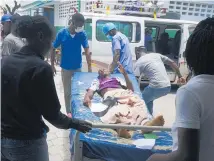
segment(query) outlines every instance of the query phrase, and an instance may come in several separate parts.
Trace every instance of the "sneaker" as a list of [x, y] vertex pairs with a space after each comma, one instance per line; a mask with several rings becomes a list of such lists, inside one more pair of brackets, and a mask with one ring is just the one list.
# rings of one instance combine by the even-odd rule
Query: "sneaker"
[[72, 114], [70, 113], [69, 113], [66, 115], [70, 118], [72, 118]]

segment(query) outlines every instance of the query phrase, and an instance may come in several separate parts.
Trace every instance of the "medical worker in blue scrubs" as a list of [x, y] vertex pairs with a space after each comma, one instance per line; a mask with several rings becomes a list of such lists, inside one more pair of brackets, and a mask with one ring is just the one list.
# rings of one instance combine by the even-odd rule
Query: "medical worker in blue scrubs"
[[11, 31], [11, 15], [7, 14], [4, 14], [1, 18], [2, 29], [1, 34], [3, 40], [7, 35], [9, 35]]
[[83, 47], [85, 51], [86, 58], [88, 66], [88, 71], [90, 72], [92, 71], [91, 64], [91, 57], [89, 49], [88, 39], [86, 34], [84, 30], [84, 24], [85, 20], [83, 15], [79, 13], [75, 13], [72, 17], [72, 18], [69, 22], [69, 27], [67, 28], [61, 29], [58, 33], [54, 42], [53, 43], [53, 47], [56, 48], [52, 50], [51, 55], [51, 63], [53, 71], [56, 73], [56, 70], [54, 66], [55, 58], [55, 54], [54, 50], [59, 47], [61, 47], [61, 61], [60, 65], [62, 69], [62, 79], [64, 90], [64, 94], [66, 110], [68, 116], [71, 117], [71, 80], [74, 73], [75, 72], [80, 72], [82, 67], [82, 53], [81, 48]]
[[106, 23], [103, 27], [103, 32], [108, 38], [108, 39], [112, 41], [112, 42], [113, 62], [111, 63], [109, 67], [109, 71], [112, 73], [120, 73], [118, 69], [118, 62], [120, 62], [128, 74], [132, 74], [133, 72], [133, 67], [132, 56], [131, 52], [128, 38], [123, 34], [121, 32], [117, 31], [116, 26], [112, 23]]

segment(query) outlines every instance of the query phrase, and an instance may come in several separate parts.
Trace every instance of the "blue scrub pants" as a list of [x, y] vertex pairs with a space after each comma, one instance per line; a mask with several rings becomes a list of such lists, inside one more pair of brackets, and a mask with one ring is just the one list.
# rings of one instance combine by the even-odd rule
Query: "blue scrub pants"
[[156, 88], [149, 86], [147, 86], [142, 93], [142, 96], [144, 100], [149, 112], [150, 112], [151, 115], [153, 115], [153, 102], [154, 100], [166, 95], [171, 91], [171, 86], [162, 88]]

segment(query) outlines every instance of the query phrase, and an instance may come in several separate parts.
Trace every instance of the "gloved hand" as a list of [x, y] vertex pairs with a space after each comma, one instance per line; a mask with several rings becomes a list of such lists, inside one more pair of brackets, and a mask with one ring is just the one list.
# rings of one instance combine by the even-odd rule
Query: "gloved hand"
[[75, 129], [83, 133], [89, 132], [91, 130], [92, 126], [93, 125], [89, 122], [83, 120], [73, 119], [72, 120], [71, 128]]

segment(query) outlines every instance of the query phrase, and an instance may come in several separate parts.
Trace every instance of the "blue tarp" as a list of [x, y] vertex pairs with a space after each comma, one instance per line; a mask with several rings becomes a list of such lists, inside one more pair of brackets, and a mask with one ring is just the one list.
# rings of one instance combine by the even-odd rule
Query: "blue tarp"
[[[117, 137], [115, 130], [105, 129], [94, 129], [86, 134], [81, 134], [80, 139], [83, 143], [83, 155], [89, 158], [94, 159], [102, 159], [108, 161], [146, 161], [151, 154], [156, 153], [167, 153], [171, 151], [172, 141], [171, 134], [167, 132], [156, 132], [158, 139], [156, 140], [156, 144], [153, 150], [145, 150], [137, 148], [133, 145], [133, 141], [140, 138], [144, 138], [140, 131], [136, 131], [132, 138], [133, 139], [126, 139]], [[100, 119], [91, 112], [89, 108], [83, 106], [83, 101], [86, 90], [90, 85], [93, 79], [94, 79], [98, 76], [97, 73], [75, 73], [73, 78], [72, 85], [72, 113], [73, 117], [79, 119], [88, 120], [95, 123], [101, 123]], [[130, 79], [131, 79], [137, 94], [141, 95], [141, 92], [138, 86], [135, 76], [129, 75]], [[100, 102], [101, 100], [100, 95], [95, 95], [93, 101], [94, 102]], [[72, 142], [75, 131], [73, 129], [70, 134], [70, 138], [71, 142]], [[122, 74], [111, 75], [123, 78]]]

